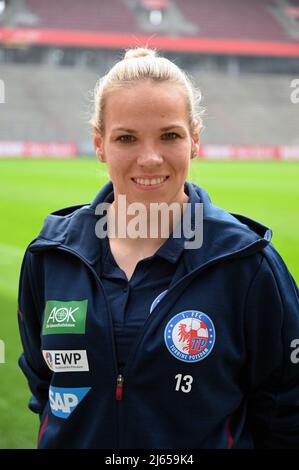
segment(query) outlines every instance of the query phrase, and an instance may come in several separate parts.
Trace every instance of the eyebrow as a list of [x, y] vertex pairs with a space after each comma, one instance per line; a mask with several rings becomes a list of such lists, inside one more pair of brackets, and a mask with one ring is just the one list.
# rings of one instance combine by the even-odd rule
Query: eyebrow
[[[132, 133], [136, 133], [138, 132], [132, 129], [122, 127], [118, 127], [118, 128], [113, 129], [112, 132], [122, 131], [123, 132]], [[165, 132], [175, 128], [178, 128], [184, 130], [184, 129], [181, 125], [177, 125], [176, 124], [161, 128], [160, 131]]]
[[137, 132], [131, 129], [121, 127], [117, 127], [119, 128], [112, 129], [112, 132], [120, 131], [130, 133], [135, 133]]
[[175, 125], [166, 126], [168, 127], [161, 128], [161, 131], [167, 131], [175, 128], [178, 129], [178, 128], [182, 130], [184, 130], [184, 127], [183, 126], [174, 124]]

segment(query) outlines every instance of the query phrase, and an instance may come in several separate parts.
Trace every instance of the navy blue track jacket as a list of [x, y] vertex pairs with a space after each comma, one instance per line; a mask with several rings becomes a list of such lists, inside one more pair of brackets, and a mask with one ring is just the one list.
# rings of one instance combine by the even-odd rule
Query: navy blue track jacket
[[102, 283], [93, 267], [101, 255], [95, 225], [99, 216], [95, 215], [95, 207], [114, 189], [110, 181], [99, 192], [92, 204], [66, 208], [49, 215], [39, 235], [27, 248], [21, 271], [19, 293], [19, 325], [24, 351], [18, 362], [28, 380], [32, 395], [29, 408], [40, 415], [39, 448], [199, 448], [299, 448], [299, 323], [298, 290], [284, 263], [271, 243], [271, 230], [243, 216], [233, 215], [213, 205], [205, 191], [192, 183], [203, 204], [203, 246], [198, 250], [185, 250], [181, 262], [190, 269], [166, 293], [147, 318], [132, 347], [123, 374], [118, 375], [111, 315]]

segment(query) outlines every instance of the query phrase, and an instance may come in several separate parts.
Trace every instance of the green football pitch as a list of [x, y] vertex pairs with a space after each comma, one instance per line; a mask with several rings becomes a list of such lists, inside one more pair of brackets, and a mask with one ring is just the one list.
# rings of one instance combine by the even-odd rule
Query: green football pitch
[[[18, 367], [17, 362], [21, 349], [17, 324], [17, 297], [18, 279], [21, 261], [26, 246], [37, 234], [47, 213], [62, 207], [90, 202], [100, 186], [108, 180], [106, 168], [93, 159], [61, 160], [8, 160], [0, 160], [0, 212], [1, 218], [0, 247], [0, 339], [5, 343], [5, 363], [0, 364], [0, 448], [35, 448], [39, 422], [37, 417], [27, 409], [29, 392], [26, 381]], [[284, 259], [295, 279], [299, 281], [298, 244], [299, 218], [298, 213], [299, 189], [299, 162], [216, 162], [192, 161], [189, 180], [194, 181], [208, 191], [214, 203], [232, 212], [246, 215], [272, 228], [274, 244]]]

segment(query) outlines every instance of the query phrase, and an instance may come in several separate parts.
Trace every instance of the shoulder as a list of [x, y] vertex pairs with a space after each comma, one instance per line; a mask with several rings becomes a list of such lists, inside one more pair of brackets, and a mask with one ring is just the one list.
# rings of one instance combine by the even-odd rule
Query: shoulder
[[285, 298], [287, 294], [292, 295], [296, 298], [298, 303], [298, 288], [296, 283], [285, 262], [271, 242], [263, 251], [264, 260], [263, 267], [263, 271], [271, 274], [276, 285], [280, 293], [281, 298]]
[[84, 217], [94, 213], [94, 211], [90, 209], [90, 204], [84, 204], [73, 206], [65, 207], [48, 214], [44, 221], [40, 231], [36, 238], [31, 242], [29, 246], [36, 245], [39, 240], [42, 244], [46, 244], [47, 241], [52, 244], [64, 242], [69, 235], [71, 231], [79, 229], [79, 226], [83, 224]]
[[299, 297], [298, 288], [295, 281], [281, 256], [270, 242], [259, 254], [259, 265], [253, 276], [248, 292], [247, 298], [250, 312], [260, 311], [262, 305], [264, 308], [264, 316], [266, 311], [270, 313], [269, 321], [272, 321], [274, 317], [274, 312], [280, 311], [282, 316], [287, 312], [292, 312], [293, 315], [299, 317]]

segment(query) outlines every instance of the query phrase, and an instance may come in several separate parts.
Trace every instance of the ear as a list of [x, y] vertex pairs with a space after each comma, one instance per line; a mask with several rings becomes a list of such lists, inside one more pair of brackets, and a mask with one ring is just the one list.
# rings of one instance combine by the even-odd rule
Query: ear
[[93, 140], [95, 152], [98, 158], [101, 162], [104, 162], [105, 161], [103, 153], [103, 139], [100, 133], [97, 128], [94, 127], [93, 130]]
[[196, 155], [200, 154], [199, 153], [200, 142], [200, 138], [199, 129], [198, 131], [199, 126], [198, 121], [194, 121], [193, 123], [192, 130], [192, 153]]
[[200, 141], [200, 137], [197, 133], [196, 136], [192, 139], [193, 143], [193, 149], [194, 153], [199, 154]]

